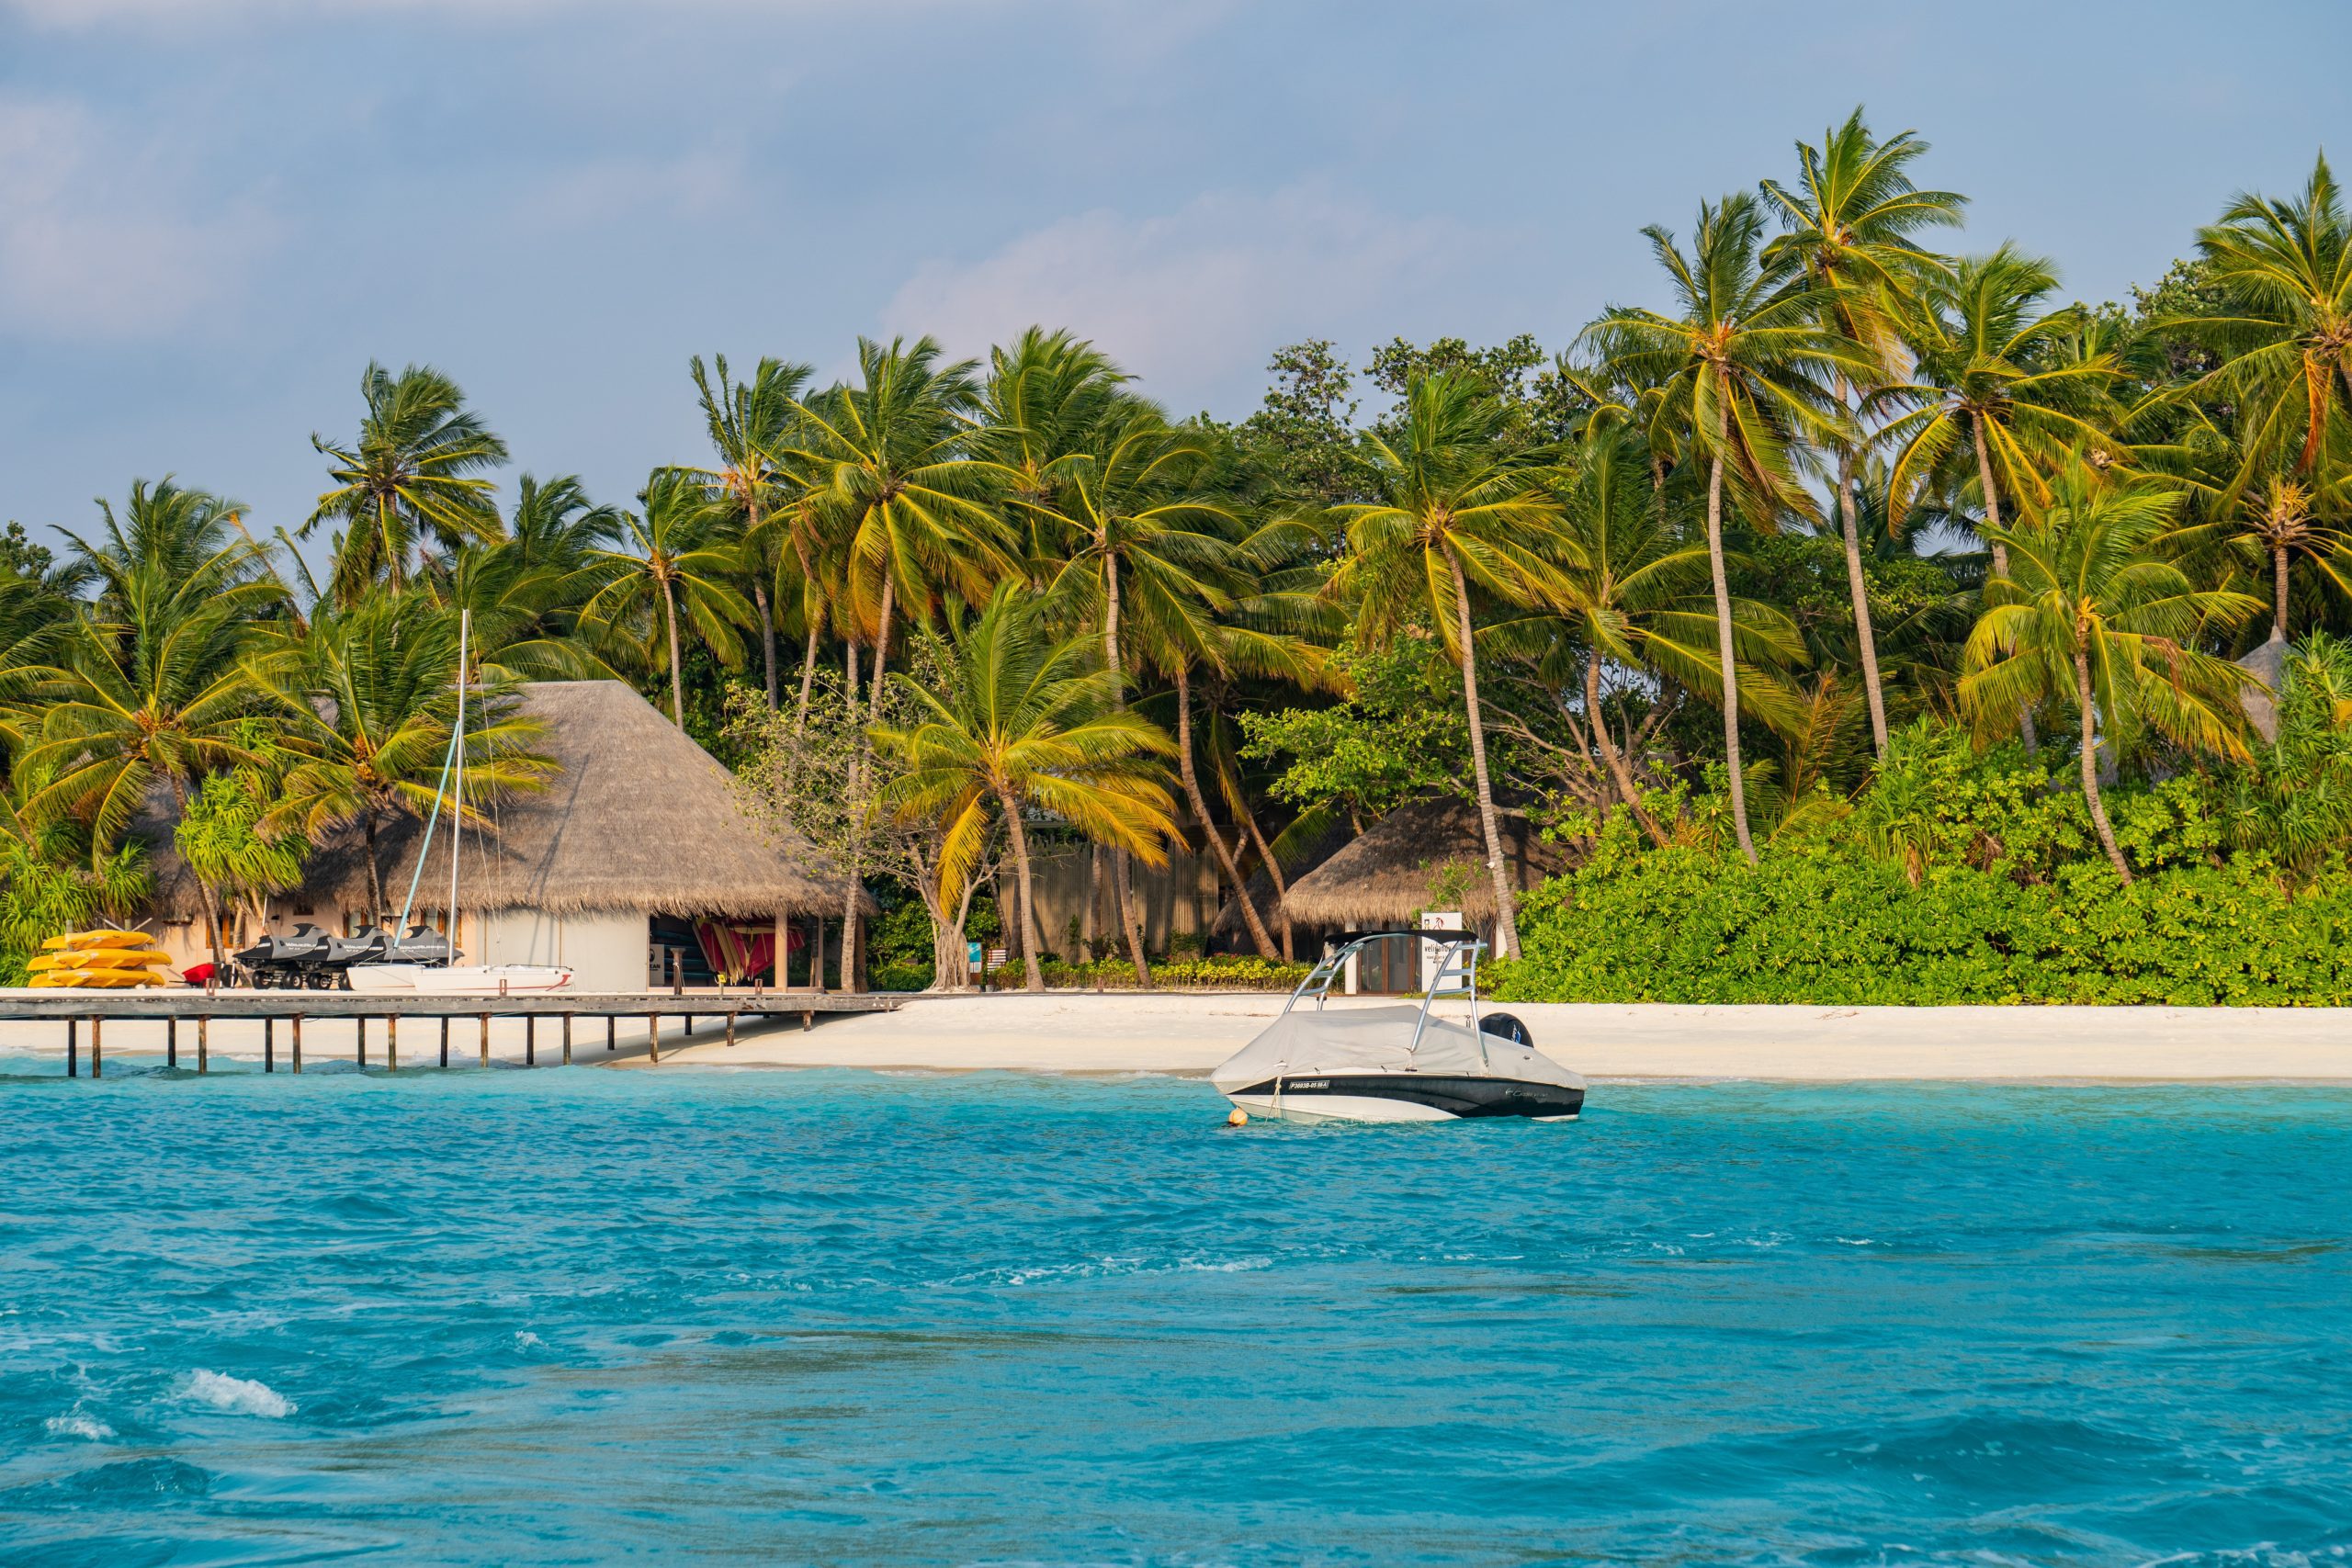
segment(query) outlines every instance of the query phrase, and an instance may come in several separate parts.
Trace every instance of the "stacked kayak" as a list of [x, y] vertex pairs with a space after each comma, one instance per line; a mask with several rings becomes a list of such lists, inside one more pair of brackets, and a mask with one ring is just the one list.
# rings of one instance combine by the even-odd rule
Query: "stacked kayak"
[[104, 930], [70, 933], [46, 940], [41, 953], [28, 963], [30, 987], [41, 988], [120, 989], [172, 984], [169, 955], [153, 946], [153, 938], [137, 931]]

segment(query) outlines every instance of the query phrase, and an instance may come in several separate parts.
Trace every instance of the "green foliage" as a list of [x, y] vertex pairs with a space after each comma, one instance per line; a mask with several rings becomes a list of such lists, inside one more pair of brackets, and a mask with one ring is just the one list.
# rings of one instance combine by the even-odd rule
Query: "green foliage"
[[68, 848], [8, 833], [0, 835], [0, 986], [17, 987], [28, 983], [26, 964], [49, 937], [130, 918], [151, 893], [152, 882], [143, 850], [131, 844], [95, 860]]
[[[1309, 963], [1288, 964], [1246, 955], [1223, 955], [1213, 957], [1170, 958], [1148, 965], [1154, 987], [1182, 989], [1286, 991], [1295, 988], [1312, 971]], [[1081, 964], [1050, 960], [1041, 966], [1048, 988], [1136, 989], [1136, 977], [1131, 965], [1123, 958], [1108, 957]], [[990, 988], [1013, 989], [1022, 987], [1024, 973], [1019, 964], [1008, 964], [988, 971]]]
[[1443, 793], [1468, 796], [1469, 741], [1457, 676], [1434, 638], [1410, 630], [1385, 645], [1367, 649], [1343, 647], [1335, 652], [1332, 665], [1351, 690], [1349, 698], [1330, 705], [1240, 713], [1237, 718], [1246, 737], [1241, 757], [1279, 766], [1268, 790], [1274, 799], [1304, 807], [1333, 803], [1351, 816], [1369, 820], [1408, 800]]

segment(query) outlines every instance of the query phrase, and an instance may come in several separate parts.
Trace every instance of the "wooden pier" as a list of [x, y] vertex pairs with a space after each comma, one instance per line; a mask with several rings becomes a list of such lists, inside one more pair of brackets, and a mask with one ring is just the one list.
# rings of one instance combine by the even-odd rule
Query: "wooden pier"
[[[382, 1066], [395, 1071], [401, 1066], [401, 1025], [406, 1022], [438, 1023], [430, 1048], [440, 1068], [451, 1066], [452, 1022], [470, 1023], [480, 1066], [490, 1066], [492, 1021], [521, 1019], [525, 1025], [525, 1066], [539, 1066], [538, 1027], [553, 1024], [549, 1053], [563, 1066], [574, 1061], [576, 1026], [582, 1021], [604, 1022], [603, 1055], [616, 1054], [618, 1021], [645, 1021], [648, 1059], [658, 1066], [663, 1020], [680, 1021], [680, 1037], [691, 1037], [696, 1019], [722, 1024], [729, 1045], [741, 1021], [798, 1018], [807, 1030], [819, 1016], [895, 1011], [904, 998], [874, 994], [733, 988], [639, 993], [447, 994], [249, 990], [57, 991], [0, 995], [0, 1022], [55, 1021], [63, 1031], [68, 1077], [80, 1077], [85, 1034], [90, 1077], [103, 1077], [107, 1022], [163, 1022], [167, 1067], [179, 1067], [184, 1048], [192, 1050], [196, 1072], [209, 1071], [209, 1024], [216, 1021], [262, 1022], [264, 1072], [278, 1070], [278, 1026], [286, 1026], [288, 1070], [304, 1071], [306, 1021], [356, 1021], [347, 1045], [359, 1067], [370, 1066], [368, 1021], [382, 1020]], [[428, 1043], [412, 1031], [413, 1044]]]

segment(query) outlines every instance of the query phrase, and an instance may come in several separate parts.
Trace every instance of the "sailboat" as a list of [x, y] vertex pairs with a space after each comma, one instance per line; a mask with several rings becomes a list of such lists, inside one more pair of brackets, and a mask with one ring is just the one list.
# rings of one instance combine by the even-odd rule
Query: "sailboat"
[[[356, 992], [416, 992], [444, 994], [507, 994], [559, 991], [571, 987], [574, 974], [568, 966], [531, 964], [458, 964], [452, 961], [461, 955], [451, 942], [409, 924], [417, 887], [437, 823], [442, 799], [462, 802], [469, 611], [461, 611], [457, 715], [436, 797], [420, 847], [407, 897], [395, 931], [408, 929], [409, 938], [381, 941], [383, 962], [353, 963], [345, 970], [348, 987]], [[461, 823], [453, 816], [448, 911], [451, 932], [455, 931], [459, 903]]]

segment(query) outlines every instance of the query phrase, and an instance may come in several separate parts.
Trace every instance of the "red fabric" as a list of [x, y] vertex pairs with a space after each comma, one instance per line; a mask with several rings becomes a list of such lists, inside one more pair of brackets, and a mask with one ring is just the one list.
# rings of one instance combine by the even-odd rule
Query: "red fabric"
[[705, 921], [695, 924], [696, 942], [714, 974], [732, 981], [743, 981], [760, 974], [773, 976], [775, 953], [775, 932], [772, 925], [756, 926]]

